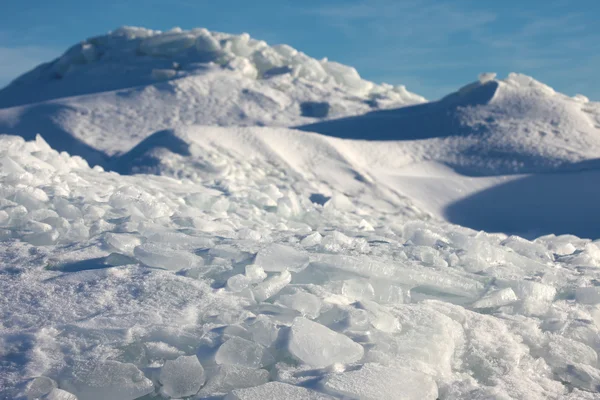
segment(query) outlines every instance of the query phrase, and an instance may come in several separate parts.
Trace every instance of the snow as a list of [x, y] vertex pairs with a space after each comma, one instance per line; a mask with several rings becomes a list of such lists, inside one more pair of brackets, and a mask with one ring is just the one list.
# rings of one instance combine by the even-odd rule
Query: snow
[[1, 129], [0, 148], [0, 398], [92, 399], [207, 398], [244, 399], [472, 399], [591, 399], [599, 396], [600, 256], [596, 162], [600, 106], [580, 96], [570, 98], [527, 76], [512, 74], [502, 81], [489, 73], [440, 101], [408, 106], [424, 100], [402, 88], [365, 82], [354, 69], [326, 60], [317, 61], [286, 45], [271, 46], [248, 35], [220, 34], [201, 29], [160, 32], [137, 28], [124, 28], [73, 47], [63, 57], [22, 77], [0, 93]]

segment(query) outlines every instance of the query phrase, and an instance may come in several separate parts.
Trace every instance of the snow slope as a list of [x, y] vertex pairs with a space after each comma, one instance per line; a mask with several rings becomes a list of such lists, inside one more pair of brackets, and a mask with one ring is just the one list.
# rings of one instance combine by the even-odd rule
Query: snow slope
[[[580, 96], [569, 98], [526, 76], [513, 74], [503, 81], [488, 75], [439, 101], [428, 103], [404, 89], [362, 81], [352, 68], [310, 58], [286, 46], [270, 46], [249, 38], [201, 30], [157, 32], [139, 28], [125, 28], [78, 44], [59, 59], [34, 69], [0, 92], [0, 130], [0, 152], [0, 397], [11, 399], [283, 399], [595, 399], [600, 391], [600, 289], [600, 255], [598, 203], [600, 105]], [[478, 232], [451, 222], [479, 229], [521, 234], [532, 240], [500, 233]]]
[[0, 91], [0, 132], [8, 132], [32, 139], [41, 131], [54, 148], [82, 156], [94, 164], [103, 165], [107, 157], [132, 147], [145, 137], [158, 130], [193, 124], [213, 125], [288, 126], [310, 123], [324, 118], [359, 114], [375, 109], [424, 102], [424, 98], [409, 92], [402, 86], [379, 85], [363, 80], [353, 68], [325, 60], [315, 60], [286, 45], [268, 46], [265, 42], [252, 39], [246, 34], [234, 35], [211, 32], [201, 29], [186, 31], [175, 30], [163, 33], [139, 28], [121, 28], [107, 35], [92, 38], [73, 47], [58, 59], [39, 67], [15, 80], [12, 84]]
[[444, 163], [464, 174], [473, 175], [485, 175], [562, 170], [574, 163], [597, 158], [600, 153], [600, 103], [592, 102], [582, 96], [572, 98], [556, 92], [551, 88], [529, 77], [518, 74], [510, 74], [506, 80], [492, 80], [475, 82], [438, 101], [391, 110], [376, 111], [361, 115], [315, 123], [298, 127], [303, 130], [342, 138], [375, 140], [408, 141], [407, 145], [413, 153], [422, 154], [423, 158]]

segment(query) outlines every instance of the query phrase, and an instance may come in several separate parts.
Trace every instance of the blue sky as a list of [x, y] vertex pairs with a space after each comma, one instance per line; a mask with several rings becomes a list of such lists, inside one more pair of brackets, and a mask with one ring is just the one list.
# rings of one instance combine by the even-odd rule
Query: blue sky
[[24, 1], [4, 0], [0, 17], [0, 86], [39, 63], [55, 57], [80, 40], [103, 33], [123, 25], [133, 25], [165, 30], [177, 26], [184, 28], [205, 27], [211, 30], [235, 33], [247, 32], [272, 44], [287, 43], [315, 58], [324, 57], [356, 67], [362, 76], [373, 81], [407, 85], [408, 89], [432, 99], [438, 98], [475, 79], [480, 72], [497, 72], [501, 78], [513, 71], [526, 73], [570, 95], [582, 93], [594, 100], [600, 100], [600, 22], [600, 0], [506, 0], [502, 1], [444, 0], [307, 0], [293, 2], [282, 0], [245, 1], [237, 0], [110, 0], [97, 1], [65, 0], [34, 0]]

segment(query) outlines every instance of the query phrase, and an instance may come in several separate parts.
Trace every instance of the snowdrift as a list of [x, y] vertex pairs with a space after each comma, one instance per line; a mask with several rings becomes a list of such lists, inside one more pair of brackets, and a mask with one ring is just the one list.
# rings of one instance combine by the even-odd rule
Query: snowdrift
[[474, 83], [438, 101], [391, 110], [376, 111], [361, 115], [331, 120], [300, 126], [297, 129], [343, 138], [372, 140], [405, 141], [421, 141], [429, 139], [426, 145], [429, 149], [428, 159], [443, 162], [465, 174], [474, 175], [488, 175], [561, 170], [583, 160], [597, 158], [600, 153], [600, 103], [591, 102], [583, 96], [569, 97], [556, 92], [551, 88], [524, 75], [512, 74], [505, 80], [491, 80]]

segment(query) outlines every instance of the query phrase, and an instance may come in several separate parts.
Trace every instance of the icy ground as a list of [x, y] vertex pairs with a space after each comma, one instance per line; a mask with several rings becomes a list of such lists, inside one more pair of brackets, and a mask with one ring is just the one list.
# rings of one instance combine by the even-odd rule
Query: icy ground
[[226, 396], [231, 399], [327, 398], [382, 399], [595, 398], [600, 385], [597, 355], [600, 322], [599, 249], [596, 243], [571, 236], [544, 236], [532, 242], [516, 237], [487, 234], [436, 221], [420, 221], [418, 212], [398, 201], [385, 207], [373, 201], [355, 202], [338, 193], [330, 199], [315, 199], [311, 183], [289, 168], [258, 157], [238, 158], [217, 151], [205, 152], [206, 162], [190, 180], [146, 175], [124, 176], [90, 167], [80, 158], [57, 153], [40, 138], [31, 142], [10, 135], [0, 138], [1, 159], [1, 252], [2, 389], [6, 396], [36, 398], [56, 385], [82, 399], [133, 399], [158, 392], [166, 398]]
[[[162, 32], [127, 28], [78, 44], [57, 61], [39, 67], [0, 92], [0, 131], [13, 134], [0, 136], [0, 398], [69, 400], [200, 399], [252, 400], [309, 399], [598, 399], [600, 391], [600, 241], [532, 231], [579, 233], [593, 239], [600, 237], [598, 172], [600, 105], [580, 96], [569, 98], [530, 78], [515, 74], [503, 81], [487, 76], [440, 101], [390, 110], [367, 111], [423, 102], [422, 98], [397, 88], [362, 81], [353, 69], [248, 38], [199, 30]], [[529, 238], [471, 230], [446, 220], [480, 228], [527, 233]]]

